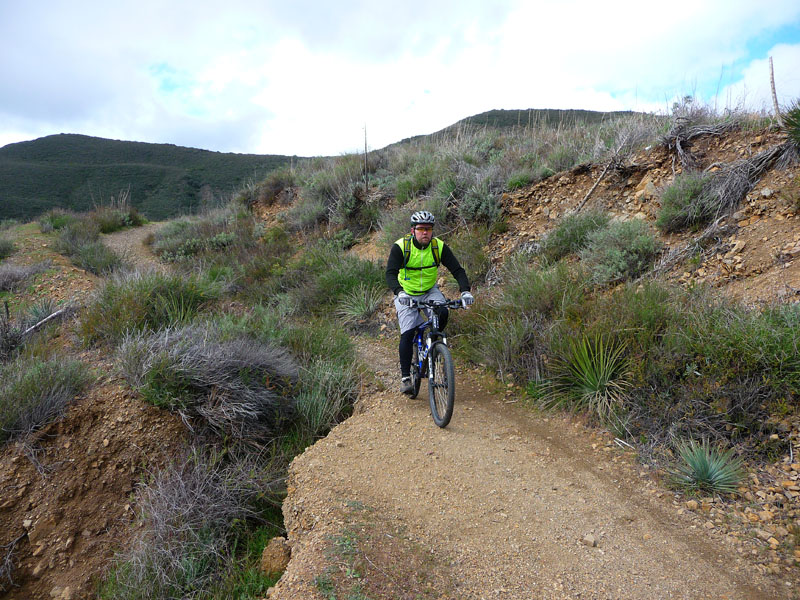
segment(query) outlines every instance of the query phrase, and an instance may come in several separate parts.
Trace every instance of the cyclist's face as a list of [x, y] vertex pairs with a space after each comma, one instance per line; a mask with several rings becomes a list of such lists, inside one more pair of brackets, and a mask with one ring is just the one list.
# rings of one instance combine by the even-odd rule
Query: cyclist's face
[[413, 228], [414, 234], [418, 243], [422, 245], [427, 245], [431, 241], [433, 234], [433, 227], [429, 225], [418, 225]]

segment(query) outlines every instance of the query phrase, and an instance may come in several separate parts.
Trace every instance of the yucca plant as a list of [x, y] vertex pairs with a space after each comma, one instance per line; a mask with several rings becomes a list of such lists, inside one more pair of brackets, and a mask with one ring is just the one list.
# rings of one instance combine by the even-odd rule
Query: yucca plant
[[556, 359], [551, 367], [553, 375], [543, 401], [545, 408], [564, 406], [576, 411], [587, 411], [598, 416], [604, 423], [612, 420], [627, 398], [629, 366], [629, 361], [625, 356], [626, 344], [615, 344], [598, 335], [593, 338], [583, 337], [578, 341], [572, 341], [564, 355]]
[[353, 290], [344, 297], [339, 306], [337, 313], [346, 324], [355, 324], [368, 318], [375, 312], [382, 302], [386, 290], [380, 286], [361, 283], [357, 288]]
[[677, 450], [681, 460], [672, 473], [673, 480], [680, 486], [688, 489], [719, 493], [734, 493], [744, 476], [743, 459], [734, 455], [732, 448], [721, 450], [711, 446], [706, 439], [700, 445], [693, 440], [678, 444]]
[[800, 100], [796, 100], [793, 104], [791, 108], [787, 111], [783, 117], [785, 127], [792, 143], [800, 150]]

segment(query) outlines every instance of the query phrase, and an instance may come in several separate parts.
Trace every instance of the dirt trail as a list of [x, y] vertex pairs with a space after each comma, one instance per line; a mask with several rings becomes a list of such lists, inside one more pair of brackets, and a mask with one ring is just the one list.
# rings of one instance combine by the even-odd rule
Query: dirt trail
[[145, 239], [163, 226], [164, 222], [152, 222], [143, 226], [120, 231], [103, 236], [103, 242], [109, 247], [137, 267], [163, 270], [167, 267], [155, 256], [145, 244]]
[[[377, 351], [373, 342], [369, 359], [389, 389], [375, 394], [367, 407], [294, 460], [290, 474], [289, 497], [283, 507], [294, 555], [288, 570], [269, 598], [323, 598], [321, 582], [347, 569], [347, 557], [337, 556], [337, 540], [348, 531], [360, 531], [361, 581], [372, 597], [501, 598], [791, 598], [796, 582], [761, 577], [733, 540], [701, 526], [670, 493], [658, 487], [632, 456], [580, 426], [559, 417], [542, 417], [507, 401], [503, 390], [492, 392], [463, 370], [456, 373], [459, 385], [454, 419], [445, 431], [436, 427], [429, 416], [425, 389], [415, 401], [395, 392], [394, 346], [386, 339]], [[408, 553], [397, 549], [399, 543], [413, 543], [438, 562], [423, 581], [410, 576], [401, 581]], [[352, 506], [364, 507], [370, 516], [354, 516]], [[382, 573], [387, 580], [370, 586]]]

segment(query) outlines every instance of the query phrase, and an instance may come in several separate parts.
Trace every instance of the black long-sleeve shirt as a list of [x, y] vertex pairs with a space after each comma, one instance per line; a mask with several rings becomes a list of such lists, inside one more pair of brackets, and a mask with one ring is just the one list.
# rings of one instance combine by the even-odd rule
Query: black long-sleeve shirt
[[[397, 244], [393, 244], [388, 258], [386, 270], [386, 282], [388, 287], [397, 295], [403, 289], [398, 280], [399, 271], [403, 267], [404, 257], [403, 249]], [[443, 244], [440, 257], [441, 261], [440, 264], [445, 266], [457, 281], [461, 292], [470, 291], [470, 283], [465, 271], [456, 258], [448, 244]], [[412, 242], [419, 249], [423, 249], [416, 239], [412, 238]]]

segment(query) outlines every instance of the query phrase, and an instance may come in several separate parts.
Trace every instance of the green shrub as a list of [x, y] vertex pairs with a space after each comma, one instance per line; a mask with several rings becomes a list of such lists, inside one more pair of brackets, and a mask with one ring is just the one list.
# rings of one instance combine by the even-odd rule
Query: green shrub
[[504, 267], [503, 272], [504, 286], [502, 290], [500, 306], [505, 312], [518, 312], [529, 317], [543, 316], [550, 320], [566, 318], [585, 301], [586, 278], [583, 272], [560, 263], [548, 268], [541, 269], [527, 260], [524, 253], [511, 258]]
[[585, 247], [580, 253], [581, 260], [590, 272], [593, 283], [601, 285], [610, 284], [636, 278], [650, 269], [662, 246], [650, 231], [646, 223], [637, 220], [622, 222], [615, 222], [605, 228], [596, 230], [589, 234]]
[[353, 405], [358, 396], [359, 386], [358, 374], [352, 362], [347, 363], [319, 358], [302, 372], [303, 390], [297, 395], [297, 409], [303, 421], [306, 434], [313, 439], [326, 435], [332, 427], [351, 414]]
[[77, 329], [85, 343], [92, 343], [100, 340], [119, 341], [129, 331], [155, 330], [189, 322], [207, 305], [220, 296], [219, 285], [199, 275], [184, 276], [177, 274], [131, 272], [120, 276], [115, 276], [101, 287], [90, 307], [84, 314]]
[[121, 230], [127, 227], [138, 227], [144, 224], [145, 221], [134, 207], [123, 206], [119, 207], [115, 206], [100, 206], [95, 208], [88, 215], [89, 219], [96, 223], [100, 232], [106, 234]]
[[300, 362], [299, 387], [296, 396], [297, 411], [301, 418], [299, 423], [300, 449], [319, 436], [324, 434], [344, 416], [349, 414], [356, 399], [360, 377], [352, 359], [355, 352], [353, 339], [335, 322], [328, 319], [315, 318], [292, 322], [289, 317], [295, 309], [284, 301], [271, 306], [257, 305], [251, 313], [238, 318], [228, 316], [218, 324], [225, 337], [236, 337], [246, 333], [265, 343], [278, 344], [287, 347]]
[[103, 276], [119, 270], [128, 265], [123, 259], [101, 241], [97, 241], [80, 246], [75, 254], [71, 256], [72, 260], [76, 266], [94, 274]]
[[599, 295], [591, 300], [586, 307], [586, 326], [593, 334], [616, 339], [626, 344], [630, 355], [636, 359], [632, 361], [632, 369], [640, 380], [664, 375], [673, 368], [670, 351], [665, 347], [664, 338], [672, 332], [682, 331], [692, 304], [685, 290], [677, 286], [671, 286], [657, 280], [646, 280], [636, 284], [629, 283], [618, 287], [610, 294]]
[[268, 206], [274, 204], [282, 192], [287, 189], [296, 186], [298, 182], [295, 171], [291, 166], [285, 166], [272, 171], [257, 185], [247, 189], [241, 193], [241, 199], [247, 206], [257, 203], [257, 202]]
[[555, 262], [568, 255], [582, 249], [587, 243], [590, 234], [607, 226], [610, 219], [607, 213], [598, 211], [589, 211], [585, 213], [571, 214], [561, 219], [556, 227], [548, 233], [542, 244], [541, 253], [548, 262]]
[[[489, 241], [489, 231], [486, 226], [478, 225], [463, 229], [443, 241], [449, 245], [462, 266], [466, 271], [471, 283], [478, 284], [483, 282], [491, 266], [491, 262], [485, 251]], [[446, 278], [445, 289], [454, 292], [458, 291], [455, 280], [449, 274]]]
[[734, 456], [733, 449], [721, 451], [713, 447], [705, 439], [702, 444], [698, 444], [693, 440], [678, 445], [677, 450], [682, 462], [678, 463], [672, 475], [676, 484], [687, 489], [712, 493], [734, 493], [744, 477], [743, 458]]
[[523, 187], [527, 186], [536, 181], [535, 175], [528, 171], [517, 171], [511, 175], [506, 185], [506, 189], [509, 191], [513, 191]]
[[88, 220], [76, 220], [66, 224], [58, 230], [59, 234], [54, 245], [54, 249], [61, 254], [70, 257], [77, 255], [81, 247], [88, 244], [98, 242], [100, 238], [100, 233], [99, 228], [96, 223]]
[[800, 344], [800, 305], [785, 305], [754, 311], [730, 303], [718, 302], [711, 305], [697, 307], [687, 315], [683, 330], [674, 343], [684, 345], [690, 356], [699, 357], [696, 369], [719, 384], [745, 377], [756, 377], [773, 389], [774, 398], [778, 398], [785, 394], [800, 394], [800, 354], [796, 351]]
[[0, 232], [11, 228], [19, 224], [19, 222], [15, 219], [4, 218], [0, 220]]
[[69, 257], [76, 266], [98, 275], [106, 275], [127, 265], [123, 259], [101, 242], [99, 225], [93, 219], [81, 219], [66, 224], [61, 229], [54, 247], [56, 251]]
[[560, 320], [572, 319], [585, 300], [585, 281], [582, 273], [561, 263], [546, 269], [539, 269], [523, 253], [508, 258], [503, 269], [503, 286], [499, 294], [490, 302], [480, 302], [453, 324], [457, 332], [467, 338], [463, 348], [473, 360], [492, 367], [504, 377], [510, 376], [522, 381], [539, 380], [543, 374], [544, 359], [550, 352], [551, 338], [554, 324]]
[[589, 338], [584, 336], [578, 341], [570, 341], [567, 351], [552, 362], [549, 369], [552, 376], [549, 383], [549, 390], [543, 402], [544, 406], [551, 408], [559, 406], [596, 415], [603, 422], [610, 422], [620, 413], [627, 398], [627, 393], [630, 386], [628, 378], [629, 364], [625, 354], [625, 346], [608, 341], [601, 337]]
[[0, 238], [0, 260], [4, 259], [11, 255], [15, 250], [15, 246], [12, 240], [4, 238]]
[[693, 171], [687, 171], [675, 177], [674, 182], [665, 189], [662, 195], [662, 205], [656, 221], [656, 226], [664, 232], [678, 232], [690, 227], [694, 228], [706, 223], [714, 216], [715, 210], [713, 203], [707, 191], [710, 179], [708, 175]]
[[78, 221], [79, 219], [74, 213], [58, 208], [54, 208], [42, 215], [39, 220], [40, 230], [44, 233], [49, 233], [53, 231], [58, 231], [65, 227]]
[[313, 200], [299, 199], [290, 209], [283, 214], [283, 218], [291, 230], [295, 231], [311, 229], [326, 221], [328, 212], [325, 203], [321, 200]]
[[14, 361], [0, 367], [0, 442], [25, 435], [42, 427], [61, 416], [69, 402], [86, 387], [89, 381], [89, 376], [84, 365], [78, 361], [59, 359], [45, 361], [38, 359], [20, 357]]
[[458, 215], [468, 223], [478, 222], [480, 223], [491, 224], [500, 216], [501, 209], [495, 194], [490, 190], [488, 182], [485, 181], [481, 183], [470, 187], [459, 202], [457, 206]]
[[396, 181], [396, 190], [395, 195], [398, 203], [403, 204], [421, 195], [432, 187], [437, 177], [437, 170], [434, 162], [427, 157], [422, 156], [414, 165], [407, 175], [398, 177]]

